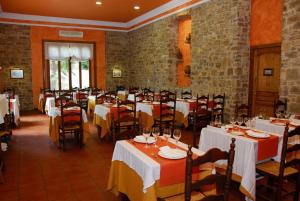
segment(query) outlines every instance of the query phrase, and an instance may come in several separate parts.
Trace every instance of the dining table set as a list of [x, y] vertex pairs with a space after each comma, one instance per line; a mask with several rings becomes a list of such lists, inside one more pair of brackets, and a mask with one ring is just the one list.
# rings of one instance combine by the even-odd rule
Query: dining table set
[[[49, 135], [51, 139], [54, 144], [59, 145], [59, 135], [61, 123], [61, 111], [60, 107], [51, 107], [47, 114], [48, 114], [49, 118]], [[85, 143], [88, 137], [90, 132], [87, 115], [85, 111], [86, 110], [81, 109], [82, 108], [73, 108], [77, 110], [82, 110], [82, 118], [83, 136], [83, 143]], [[73, 109], [72, 107], [70, 110], [74, 110]]]
[[[108, 185], [108, 189], [117, 194], [122, 193], [126, 194], [132, 201], [154, 200], [179, 194], [184, 192], [185, 160], [187, 145], [180, 142], [176, 148], [175, 139], [167, 139], [163, 136], [159, 137], [158, 140], [145, 140], [142, 136], [138, 136], [133, 139], [127, 140], [117, 141], [113, 154]], [[245, 200], [256, 200], [256, 184], [257, 178], [256, 165], [268, 161], [272, 160], [280, 162], [283, 143], [283, 136], [287, 123], [290, 131], [300, 126], [300, 120], [299, 116], [293, 116], [289, 119], [274, 118], [266, 119], [262, 119], [257, 117], [250, 119], [242, 125], [236, 122], [218, 127], [208, 125], [207, 127], [202, 129], [198, 149], [193, 147], [193, 153], [199, 156], [205, 153], [212, 148], [219, 148], [220, 150], [227, 151], [232, 138], [235, 138], [235, 155], [232, 179], [236, 181], [240, 184], [240, 190], [245, 196]], [[222, 172], [227, 164], [223, 160], [214, 165], [210, 164], [200, 168], [199, 175], [203, 176], [214, 173], [216, 171]], [[288, 144], [300, 144], [300, 138], [295, 136]], [[143, 111], [151, 113], [150, 106], [147, 111], [145, 108]], [[151, 144], [149, 148], [145, 148], [145, 143]], [[300, 153], [296, 155], [286, 157], [300, 157]], [[129, 180], [133, 185], [126, 185]], [[181, 151], [175, 152], [179, 149]]]
[[[121, 193], [126, 194], [131, 201], [144, 201], [157, 200], [157, 198], [163, 198], [182, 193], [184, 193], [186, 160], [188, 146], [181, 142], [177, 143], [173, 138], [158, 137], [157, 140], [151, 139], [145, 140], [143, 136], [136, 136], [134, 139], [117, 141], [114, 149], [108, 183], [108, 189], [117, 194]], [[198, 178], [210, 175], [214, 168], [209, 164], [195, 171], [194, 176]], [[194, 148], [192, 150], [195, 157], [203, 155], [204, 152]], [[130, 180], [130, 185], [127, 184]]]

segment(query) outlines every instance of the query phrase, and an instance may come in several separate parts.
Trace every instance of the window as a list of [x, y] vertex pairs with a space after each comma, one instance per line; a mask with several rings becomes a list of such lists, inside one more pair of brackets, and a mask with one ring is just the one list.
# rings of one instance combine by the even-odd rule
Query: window
[[53, 90], [68, 90], [74, 88], [86, 88], [90, 86], [90, 64], [89, 60], [79, 61], [72, 61], [72, 58], [68, 58], [70, 59], [56, 61], [54, 60], [49, 60], [49, 67], [50, 65], [49, 71], [50, 79], [50, 88]]
[[68, 90], [74, 88], [86, 88], [90, 86], [90, 78], [91, 69], [90, 62], [93, 57], [93, 44], [83, 43], [65, 43], [49, 42], [45, 42], [45, 58], [49, 65], [49, 67], [45, 75], [47, 74], [46, 79], [50, 88], [57, 90]]

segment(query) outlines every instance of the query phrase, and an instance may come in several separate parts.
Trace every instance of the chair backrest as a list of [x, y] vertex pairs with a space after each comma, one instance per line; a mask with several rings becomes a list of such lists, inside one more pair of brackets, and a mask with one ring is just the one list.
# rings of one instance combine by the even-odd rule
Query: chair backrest
[[56, 107], [63, 106], [67, 103], [73, 100], [72, 95], [73, 97], [72, 93], [66, 92], [64, 93], [63, 94], [58, 96], [57, 98], [55, 95], [55, 105]]
[[129, 90], [129, 94], [135, 94], [139, 92], [139, 88], [137, 87], [130, 87]]
[[82, 110], [79, 104], [74, 103], [73, 100], [61, 105], [61, 126], [63, 130], [66, 127], [71, 127], [76, 126], [82, 129]]
[[135, 105], [137, 102], [142, 102], [144, 100], [145, 96], [141, 93], [135, 93], [134, 98]]
[[192, 99], [192, 90], [188, 91], [182, 91], [181, 94], [181, 98], [184, 99]]
[[112, 116], [112, 131], [113, 143], [115, 143], [117, 139], [120, 135], [126, 135], [127, 138], [130, 138], [138, 134], [139, 127], [138, 126], [137, 119], [136, 106], [135, 102], [129, 101], [130, 100], [126, 100], [122, 101], [117, 101], [117, 116], [116, 120], [113, 113]]
[[207, 111], [208, 109], [209, 97], [209, 93], [207, 96], [203, 95], [202, 96], [198, 96], [198, 95], [197, 93], [196, 106], [196, 111], [197, 113], [202, 111], [203, 110]]
[[241, 105], [236, 104], [235, 115], [236, 118], [242, 118], [243, 121], [243, 123], [245, 118], [249, 118], [250, 116], [250, 110], [249, 106], [245, 104], [241, 104]]
[[110, 92], [106, 92], [104, 95], [105, 98], [105, 102], [111, 103], [115, 103], [117, 99], [117, 95], [116, 92], [112, 91], [108, 91]]
[[148, 91], [144, 93], [144, 100], [150, 101], [154, 101], [154, 97], [155, 97], [154, 91], [148, 90]]
[[274, 101], [274, 115], [276, 118], [276, 113], [280, 112], [281, 113], [285, 114], [287, 110], [287, 99], [281, 99], [283, 100], [278, 99]]
[[92, 88], [92, 93], [90, 94], [96, 96], [100, 95], [102, 90], [98, 88]]
[[288, 144], [289, 138], [295, 137], [296, 135], [299, 139], [300, 137], [300, 126], [297, 127], [293, 130], [289, 131], [289, 125], [287, 124], [285, 128], [285, 130], [283, 138], [282, 148], [280, 165], [279, 172], [279, 182], [278, 187], [279, 185], [280, 190], [278, 190], [278, 193], [280, 193], [280, 195], [276, 195], [280, 197], [281, 197], [281, 190], [284, 178], [284, 173], [285, 169], [292, 166], [298, 168], [298, 179], [300, 176], [300, 169], [299, 171], [300, 165], [300, 160], [298, 157], [294, 157], [289, 160], [287, 160], [287, 154], [295, 156], [297, 155], [297, 151], [299, 151], [300, 149], [300, 145], [299, 143], [292, 145], [289, 144], [289, 147]]
[[224, 121], [224, 115], [225, 99], [225, 93], [222, 95], [217, 95], [213, 94], [213, 102], [212, 115], [212, 119], [213, 121], [216, 117], [220, 117], [223, 123]]
[[166, 98], [160, 99], [160, 114], [159, 118], [160, 124], [160, 134], [162, 134], [163, 130], [162, 131], [162, 126], [163, 122], [167, 121], [171, 123], [172, 128], [172, 134], [174, 130], [175, 121], [176, 107], [176, 93], [174, 98]]
[[[214, 201], [219, 200], [228, 201], [229, 192], [232, 174], [232, 170], [233, 166], [235, 151], [235, 138], [233, 138], [231, 143], [229, 152], [223, 151], [216, 148], [213, 148], [207, 151], [204, 155], [200, 156], [193, 160], [192, 156], [193, 154], [191, 150], [191, 146], [190, 146], [187, 154], [186, 167], [185, 195], [185, 201], [191, 201], [191, 193], [196, 190], [200, 190], [202, 186], [213, 184], [215, 184], [217, 189], [217, 195], [207, 196], [204, 201]], [[210, 162], [213, 163], [220, 160], [227, 160], [227, 164], [226, 175], [222, 175], [214, 174], [207, 176], [203, 179], [195, 181], [192, 181], [192, 175], [194, 167], [198, 167], [202, 164]]]

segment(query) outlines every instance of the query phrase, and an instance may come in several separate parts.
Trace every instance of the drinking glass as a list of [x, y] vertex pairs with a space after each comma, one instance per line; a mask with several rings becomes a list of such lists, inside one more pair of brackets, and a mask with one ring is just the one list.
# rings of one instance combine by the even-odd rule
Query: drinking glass
[[176, 140], [176, 150], [178, 146], [178, 142], [181, 137], [181, 131], [179, 129], [175, 129], [173, 134], [173, 138]]
[[153, 127], [152, 132], [153, 137], [155, 138], [155, 142], [154, 147], [157, 148], [158, 147], [157, 144], [158, 137], [160, 133], [160, 131], [159, 127]]
[[150, 136], [151, 132], [149, 128], [144, 128], [143, 131], [143, 135], [145, 138], [146, 143], [145, 144], [145, 148], [146, 148], [150, 147], [148, 145], [148, 139]]
[[167, 128], [166, 127], [163, 131], [163, 135], [165, 138], [167, 142], [168, 145], [169, 138], [171, 137], [171, 129]]
[[235, 117], [231, 117], [230, 119], [230, 123], [232, 127], [234, 127], [236, 122]]

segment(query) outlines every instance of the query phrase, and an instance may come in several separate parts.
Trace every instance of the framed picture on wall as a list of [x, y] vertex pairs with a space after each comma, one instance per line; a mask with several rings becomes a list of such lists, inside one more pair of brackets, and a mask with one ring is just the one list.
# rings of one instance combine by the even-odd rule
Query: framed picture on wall
[[10, 78], [13, 79], [23, 79], [24, 77], [24, 71], [21, 69], [11, 69], [10, 72]]
[[120, 69], [113, 69], [113, 78], [118, 78], [122, 77], [122, 73]]

